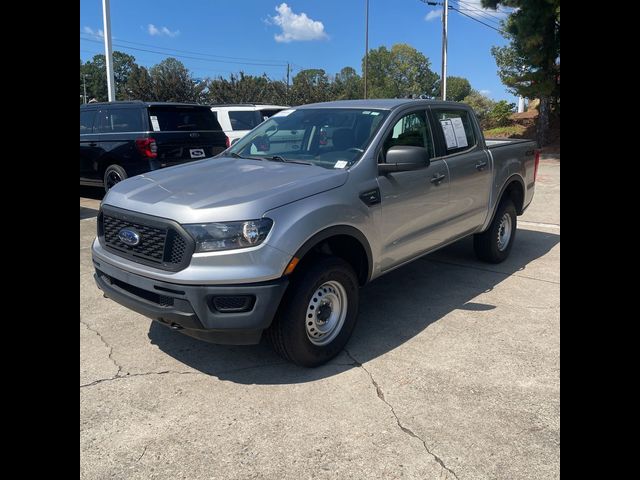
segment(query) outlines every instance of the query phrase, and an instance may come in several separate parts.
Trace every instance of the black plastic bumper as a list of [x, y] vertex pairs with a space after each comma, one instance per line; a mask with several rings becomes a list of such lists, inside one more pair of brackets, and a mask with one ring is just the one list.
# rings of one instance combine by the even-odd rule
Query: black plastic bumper
[[[104, 262], [93, 260], [96, 270], [94, 277], [98, 287], [104, 292], [107, 297], [130, 309], [191, 336], [213, 343], [239, 345], [258, 344], [262, 333], [271, 323], [288, 284], [286, 276], [274, 281], [258, 283], [235, 285], [186, 285], [163, 282], [127, 272]], [[246, 296], [252, 298], [244, 311], [232, 312], [224, 312], [217, 309], [213, 301], [214, 297], [232, 297], [234, 296]]]

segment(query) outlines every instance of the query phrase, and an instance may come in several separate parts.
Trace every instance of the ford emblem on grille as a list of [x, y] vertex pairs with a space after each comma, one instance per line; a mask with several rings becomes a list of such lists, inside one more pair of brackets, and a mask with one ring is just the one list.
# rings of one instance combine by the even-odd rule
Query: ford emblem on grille
[[134, 230], [126, 228], [122, 228], [118, 234], [118, 238], [125, 244], [130, 246], [134, 246], [140, 244], [140, 235]]

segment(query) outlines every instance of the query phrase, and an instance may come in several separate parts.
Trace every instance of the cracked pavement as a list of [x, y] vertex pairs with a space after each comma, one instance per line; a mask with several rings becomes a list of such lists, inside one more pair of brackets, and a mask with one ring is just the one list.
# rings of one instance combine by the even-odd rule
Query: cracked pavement
[[469, 238], [381, 277], [362, 290], [359, 322], [346, 350], [328, 364], [316, 369], [299, 368], [282, 361], [265, 343], [255, 346], [220, 346], [207, 344], [167, 329], [103, 297], [93, 282], [90, 248], [95, 232], [95, 213], [100, 197], [81, 199], [80, 242], [80, 463], [81, 479], [123, 478], [134, 479], [447, 479], [559, 479], [559, 161], [542, 160], [533, 204], [519, 220], [518, 234], [509, 260], [497, 266], [476, 261]]

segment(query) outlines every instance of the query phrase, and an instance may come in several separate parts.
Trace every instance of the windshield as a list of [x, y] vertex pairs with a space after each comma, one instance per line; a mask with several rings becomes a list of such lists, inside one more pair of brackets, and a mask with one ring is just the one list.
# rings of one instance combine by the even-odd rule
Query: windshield
[[228, 150], [226, 154], [234, 154], [241, 157], [271, 159], [282, 161], [296, 161], [313, 164], [327, 168], [347, 168], [358, 160], [389, 111], [376, 110], [336, 108], [318, 108], [316, 109], [289, 109], [278, 113], [250, 132]]

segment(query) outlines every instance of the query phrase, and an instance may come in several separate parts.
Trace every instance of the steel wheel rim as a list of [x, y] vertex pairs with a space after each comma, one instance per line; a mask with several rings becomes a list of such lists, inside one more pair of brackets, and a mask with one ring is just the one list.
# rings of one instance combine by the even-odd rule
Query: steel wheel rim
[[505, 213], [502, 218], [498, 228], [497, 241], [498, 251], [504, 251], [507, 247], [511, 238], [512, 232], [512, 221], [511, 216], [507, 213]]
[[106, 181], [106, 185], [109, 190], [111, 188], [116, 184], [123, 180], [122, 179], [118, 172], [113, 170], [108, 173]]
[[347, 296], [345, 288], [338, 281], [328, 281], [319, 286], [311, 297], [306, 311], [305, 322], [307, 337], [311, 343], [317, 346], [323, 346], [333, 341], [340, 332], [344, 324], [347, 312], [348, 304]]

